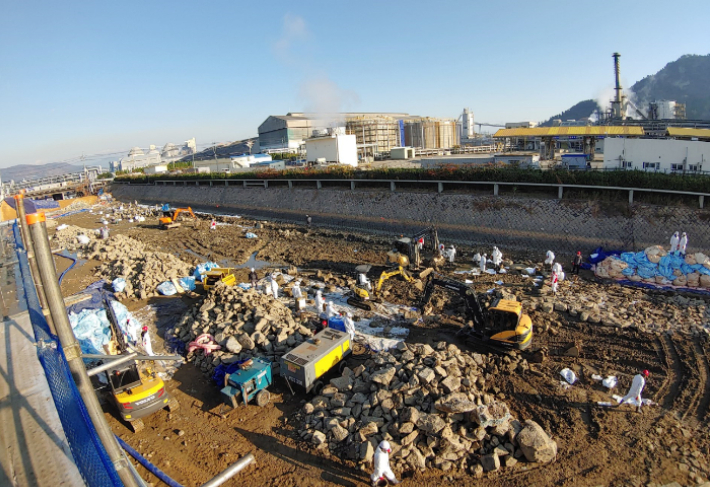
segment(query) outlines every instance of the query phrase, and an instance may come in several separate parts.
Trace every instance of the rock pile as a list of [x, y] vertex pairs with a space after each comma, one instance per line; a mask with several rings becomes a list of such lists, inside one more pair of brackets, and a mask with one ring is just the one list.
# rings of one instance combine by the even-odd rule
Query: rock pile
[[119, 277], [126, 279], [126, 289], [117, 295], [118, 299], [134, 297], [141, 299], [158, 295], [155, 287], [165, 281], [191, 275], [193, 267], [171, 254], [151, 251], [142, 242], [123, 235], [115, 235], [106, 240], [93, 240], [81, 250], [80, 257], [99, 260], [103, 262], [94, 275], [111, 281]]
[[278, 363], [280, 356], [313, 335], [312, 331], [296, 318], [287, 306], [270, 296], [258, 293], [252, 290], [246, 291], [238, 287], [229, 287], [218, 284], [205, 298], [184, 314], [175, 327], [168, 332], [184, 342], [188, 342], [205, 333], [211, 334], [223, 348], [206, 356], [201, 349], [188, 354], [188, 360], [194, 360], [203, 371], [211, 374], [215, 367], [221, 363], [229, 364], [240, 360], [258, 356], [265, 357], [273, 362]]
[[80, 243], [78, 237], [82, 235], [86, 236], [91, 240], [96, 240], [97, 234], [95, 230], [87, 229], [72, 225], [68, 225], [60, 230], [57, 230], [51, 240], [52, 249], [59, 249], [66, 248], [69, 252], [73, 252], [84, 247], [84, 245]]
[[528, 369], [527, 362], [517, 357], [490, 356], [461, 351], [455, 346], [440, 342], [434, 350], [430, 345], [400, 343], [391, 353], [380, 353], [353, 369], [346, 368], [341, 377], [332, 379], [319, 395], [306, 404], [299, 415], [302, 422], [300, 438], [364, 465], [372, 461], [375, 448], [385, 438], [393, 447], [392, 459], [394, 468], [401, 470], [421, 470], [434, 467], [444, 470], [468, 468], [470, 472], [480, 476], [486, 471], [496, 471], [503, 465], [507, 468], [515, 466], [519, 460], [546, 463], [556, 459], [557, 446], [537, 423], [530, 421], [522, 423], [512, 418], [500, 392], [493, 382], [497, 374], [519, 372]]

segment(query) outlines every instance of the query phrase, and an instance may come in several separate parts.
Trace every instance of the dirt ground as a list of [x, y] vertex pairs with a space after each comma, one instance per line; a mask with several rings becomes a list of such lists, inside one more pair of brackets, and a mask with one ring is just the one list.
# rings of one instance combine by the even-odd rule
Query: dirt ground
[[[622, 329], [580, 322], [559, 313], [559, 326], [548, 332], [536, 328], [534, 346], [550, 352], [544, 363], [534, 363], [526, 374], [501, 372], [494, 381], [515, 418], [536, 420], [558, 442], [559, 456], [553, 464], [542, 466], [525, 463], [476, 479], [460, 468], [445, 472], [433, 469], [404, 479], [403, 485], [564, 486], [630, 486], [663, 485], [677, 480], [681, 485], [695, 485], [708, 478], [708, 408], [710, 404], [710, 345], [704, 336], [693, 337], [680, 334], [646, 334], [632, 328]], [[105, 414], [115, 432], [175, 480], [187, 486], [202, 484], [247, 453], [253, 453], [257, 462], [225, 485], [300, 486], [332, 485], [351, 486], [369, 484], [369, 472], [300, 441], [292, 418], [308, 397], [302, 393], [292, 394], [278, 377], [270, 389], [272, 402], [263, 408], [253, 405], [231, 411], [221, 419], [219, 389], [195, 367], [188, 363], [180, 367], [166, 386], [182, 405], [174, 414], [163, 410], [146, 419], [144, 430], [134, 435], [108, 404]], [[243, 228], [223, 225], [211, 233], [205, 221], [162, 232], [149, 221], [137, 224], [123, 222], [111, 227], [113, 232], [125, 233], [160, 250], [173, 253], [188, 261], [206, 258], [242, 266], [255, 253], [259, 266], [294, 264], [302, 268], [318, 268], [342, 272], [361, 262], [380, 264], [391, 244], [384, 238], [296, 226], [264, 224], [265, 228], [253, 228], [260, 238], [252, 240], [243, 238]], [[651, 370], [644, 395], [658, 404], [637, 413], [630, 407], [602, 408], [595, 402], [610, 400], [608, 392], [591, 375], [618, 375], [620, 382], [617, 392], [623, 395], [640, 369]], [[412, 327], [408, 341], [433, 344], [447, 339], [466, 349], [456, 338], [456, 322], [434, 328], [427, 324]], [[83, 262], [65, 276], [62, 288], [65, 295], [76, 293], [95, 280], [93, 273], [99, 262]], [[417, 295], [411, 288], [392, 281], [387, 284], [391, 301], [412, 304]], [[60, 221], [88, 228], [101, 227], [96, 216], [85, 213], [64, 218]], [[561, 387], [559, 371], [568, 366], [581, 378], [570, 388]], [[182, 298], [153, 298], [124, 303], [135, 312], [155, 302]], [[156, 486], [161, 482], [139, 465], [137, 471]], [[560, 354], [572, 344], [580, 351], [576, 358]], [[252, 228], [258, 222], [241, 219], [235, 223]], [[466, 249], [459, 249], [459, 260], [471, 261]], [[69, 265], [67, 259], [56, 258], [59, 271]], [[238, 269], [238, 279], [245, 280], [248, 268]], [[153, 349], [160, 351], [163, 345], [158, 337]], [[355, 366], [362, 357], [355, 356], [348, 360]], [[530, 313], [535, 324], [539, 311]]]

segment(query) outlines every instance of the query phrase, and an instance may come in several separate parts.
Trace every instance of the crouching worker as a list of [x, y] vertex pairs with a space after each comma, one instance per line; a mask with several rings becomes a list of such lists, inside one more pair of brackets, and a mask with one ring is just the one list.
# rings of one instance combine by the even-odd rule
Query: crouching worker
[[399, 484], [399, 483], [391, 469], [389, 459], [389, 455], [392, 451], [388, 441], [382, 441], [378, 446], [374, 456], [374, 470], [371, 476], [371, 485], [374, 487], [378, 486], [383, 479], [394, 485]]

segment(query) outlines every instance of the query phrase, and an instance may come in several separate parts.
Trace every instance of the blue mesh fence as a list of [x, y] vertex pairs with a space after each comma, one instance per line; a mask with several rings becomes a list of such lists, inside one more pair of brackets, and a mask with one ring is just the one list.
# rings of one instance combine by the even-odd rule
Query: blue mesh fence
[[[24, 252], [17, 252], [22, 282], [18, 282], [18, 299], [25, 300], [33, 327], [37, 344], [45, 344], [38, 347], [38, 356], [42, 365], [67, 439], [75, 462], [86, 484], [91, 487], [97, 486], [119, 486], [123, 485], [110, 459], [98, 437], [72, 376], [58, 338], [50, 332], [49, 327], [40, 307], [36, 291], [30, 274], [28, 261]], [[16, 247], [22, 248], [19, 229], [15, 223], [13, 230]]]

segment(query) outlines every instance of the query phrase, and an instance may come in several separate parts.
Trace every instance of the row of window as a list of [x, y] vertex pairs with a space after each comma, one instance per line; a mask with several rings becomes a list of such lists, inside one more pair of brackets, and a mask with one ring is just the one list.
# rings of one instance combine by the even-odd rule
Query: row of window
[[[660, 170], [660, 162], [642, 162], [642, 169], [656, 170]], [[671, 163], [670, 168], [671, 172], [680, 172], [684, 171], [684, 164], [680, 163], [672, 164]], [[685, 169], [686, 171], [691, 172], [697, 172], [702, 170], [702, 166], [697, 164], [689, 164]], [[622, 161], [622, 167], [628, 168], [632, 168], [632, 162], [628, 161]]]

